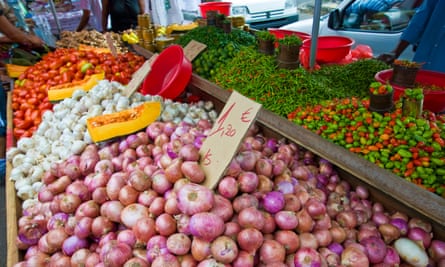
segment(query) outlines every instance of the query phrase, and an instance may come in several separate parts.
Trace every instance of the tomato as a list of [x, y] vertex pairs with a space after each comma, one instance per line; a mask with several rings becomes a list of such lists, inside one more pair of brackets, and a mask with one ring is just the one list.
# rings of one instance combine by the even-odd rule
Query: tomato
[[55, 59], [57, 60], [53, 60], [49, 65], [49, 68], [53, 70], [59, 69], [62, 65], [63, 67], [63, 62], [59, 59]]

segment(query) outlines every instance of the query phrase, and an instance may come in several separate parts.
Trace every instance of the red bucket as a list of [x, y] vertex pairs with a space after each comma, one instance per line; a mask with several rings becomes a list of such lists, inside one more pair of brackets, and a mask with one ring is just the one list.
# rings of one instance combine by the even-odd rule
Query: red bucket
[[217, 11], [217, 12], [226, 16], [229, 16], [230, 14], [231, 2], [207, 2], [199, 4], [201, 15], [205, 20], [207, 11]]

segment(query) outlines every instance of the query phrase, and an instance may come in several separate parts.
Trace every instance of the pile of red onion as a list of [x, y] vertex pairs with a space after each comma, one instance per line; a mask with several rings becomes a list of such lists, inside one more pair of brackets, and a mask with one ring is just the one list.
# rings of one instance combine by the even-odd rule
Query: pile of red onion
[[206, 178], [199, 164], [199, 149], [212, 125], [207, 121], [203, 120], [193, 126], [186, 123], [154, 122], [146, 130], [101, 146], [88, 145], [81, 155], [74, 155], [62, 163], [55, 163], [42, 179], [45, 185], [39, 193], [38, 201], [23, 211], [23, 215], [18, 221], [17, 247], [26, 251], [23, 259], [15, 267], [28, 266], [153, 266], [235, 266], [363, 266], [445, 266], [445, 241], [434, 239], [430, 223], [410, 217], [400, 212], [387, 212], [381, 203], [371, 203], [367, 189], [361, 186], [353, 188], [339, 177], [331, 163], [292, 143], [265, 137], [253, 126], [214, 192], [199, 184]]

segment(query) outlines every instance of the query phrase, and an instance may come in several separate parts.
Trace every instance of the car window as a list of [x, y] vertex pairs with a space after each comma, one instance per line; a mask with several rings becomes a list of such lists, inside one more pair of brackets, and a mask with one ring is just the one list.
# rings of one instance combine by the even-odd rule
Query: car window
[[369, 31], [394, 32], [399, 32], [404, 30], [408, 24], [415, 11], [415, 8], [419, 5], [421, 1], [415, 0], [355, 0], [343, 11], [342, 18], [342, 25], [344, 29], [353, 30]]

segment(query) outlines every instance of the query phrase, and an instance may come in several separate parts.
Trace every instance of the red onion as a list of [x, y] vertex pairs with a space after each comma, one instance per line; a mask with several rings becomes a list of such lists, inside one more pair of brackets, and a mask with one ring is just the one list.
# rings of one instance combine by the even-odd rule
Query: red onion
[[386, 224], [381, 224], [378, 228], [378, 229], [384, 240], [386, 244], [389, 244], [400, 237], [400, 231], [397, 227], [392, 224], [388, 223], [384, 223]]
[[92, 253], [89, 249], [83, 248], [82, 248], [73, 253], [72, 257], [71, 255], [70, 265], [73, 266], [85, 266], [86, 264], [87, 257]]
[[167, 180], [171, 183], [175, 183], [178, 180], [183, 177], [183, 174], [181, 170], [181, 167], [183, 163], [183, 159], [179, 158], [176, 158], [172, 160], [172, 161], [165, 169], [165, 176]]
[[82, 201], [79, 196], [73, 194], [67, 193], [63, 193], [62, 197], [61, 197], [59, 205], [60, 211], [64, 212], [65, 213], [74, 213], [79, 206], [82, 202]]
[[341, 254], [341, 264], [345, 266], [370, 266], [370, 263], [368, 258], [364, 251], [363, 251], [359, 248], [356, 246], [347, 246], [345, 248]]
[[254, 207], [247, 207], [240, 211], [238, 215], [238, 222], [241, 226], [245, 228], [252, 227], [257, 229], [260, 230], [263, 228], [264, 224], [264, 217], [262, 212], [258, 209]]
[[263, 197], [261, 202], [262, 206], [262, 208], [268, 212], [272, 213], [276, 213], [284, 208], [285, 204], [285, 200], [284, 195], [282, 192], [278, 191], [270, 191], [272, 192], [267, 192]]
[[248, 193], [252, 193], [256, 190], [259, 183], [259, 179], [257, 174], [255, 172], [247, 171], [243, 171], [238, 175], [237, 180], [239, 184], [239, 188], [240, 192]]
[[45, 220], [41, 220], [33, 219], [25, 225], [21, 226], [19, 226], [18, 233], [18, 237], [20, 241], [27, 245], [33, 245], [37, 244], [38, 240], [47, 232], [46, 226], [47, 222]]
[[116, 200], [111, 200], [104, 203], [100, 206], [100, 214], [108, 219], [113, 222], [120, 223], [121, 223], [121, 215], [122, 211], [124, 208], [124, 206], [120, 201]]
[[300, 240], [298, 235], [296, 232], [289, 230], [279, 230], [274, 233], [274, 239], [280, 243], [284, 246], [286, 250], [286, 254], [295, 253], [298, 249], [300, 246]]
[[325, 247], [332, 243], [332, 236], [330, 231], [328, 230], [330, 229], [318, 229], [313, 232], [313, 234], [317, 240], [318, 246], [323, 247]]
[[270, 239], [266, 239], [263, 243], [259, 250], [260, 259], [261, 263], [266, 264], [270, 264], [276, 262], [284, 262], [286, 256], [286, 252], [285, 248], [282, 244], [275, 240]]
[[192, 215], [198, 213], [208, 211], [212, 208], [214, 203], [213, 192], [206, 187], [198, 184], [190, 183], [186, 184], [179, 189], [177, 193], [178, 201], [178, 206], [181, 211], [182, 212], [188, 215]]
[[166, 176], [164, 171], [161, 170], [154, 173], [153, 174], [151, 180], [152, 178], [152, 183], [151, 188], [156, 192], [159, 194], [163, 194], [169, 190], [173, 187], [173, 183], [169, 182]]
[[176, 221], [173, 216], [167, 213], [163, 213], [158, 216], [155, 220], [155, 224], [156, 230], [160, 235], [167, 236], [171, 235], [176, 232]]
[[145, 218], [149, 216], [148, 208], [142, 205], [137, 203], [133, 203], [125, 207], [124, 208], [121, 212], [121, 221], [126, 227], [131, 228], [135, 225], [137, 220], [141, 218]]
[[253, 267], [254, 265], [254, 256], [246, 251], [240, 250], [236, 259], [232, 262], [232, 266], [235, 267]]
[[192, 144], [186, 144], [182, 146], [179, 151], [179, 157], [183, 159], [185, 161], [193, 161], [197, 162], [198, 161], [200, 157], [199, 153], [199, 149]]
[[274, 215], [274, 219], [276, 224], [280, 229], [285, 230], [291, 230], [295, 229], [298, 225], [298, 219], [295, 212], [283, 210], [278, 212]]
[[248, 151], [243, 151], [239, 153], [235, 156], [236, 161], [238, 162], [241, 169], [245, 171], [250, 171], [254, 170], [257, 159], [261, 156], [260, 155], [258, 151], [250, 150], [246, 150]]
[[211, 242], [197, 237], [193, 237], [191, 245], [191, 253], [194, 259], [198, 261], [203, 261], [211, 255], [210, 246], [211, 246]]
[[65, 239], [64, 243], [63, 241], [62, 249], [63, 253], [68, 256], [72, 256], [74, 252], [78, 250], [83, 248], [87, 248], [89, 244], [87, 240], [85, 239], [80, 238], [74, 235]]
[[192, 183], [200, 183], [204, 181], [206, 177], [204, 170], [201, 168], [200, 164], [196, 161], [184, 161], [181, 166], [181, 170], [185, 177], [189, 179]]
[[411, 227], [408, 232], [407, 237], [413, 241], [417, 242], [420, 246], [426, 249], [428, 249], [431, 243], [432, 239], [432, 235], [428, 232], [426, 232], [423, 228], [417, 227]]
[[146, 248], [147, 249], [146, 256], [148, 262], [152, 263], [155, 259], [161, 255], [169, 253], [166, 245], [167, 239], [165, 236], [157, 235], [153, 235], [155, 236], [150, 237], [147, 243]]
[[103, 261], [106, 266], [113, 267], [119, 267], [124, 265], [126, 261], [130, 259], [132, 256], [132, 250], [130, 246], [124, 243], [116, 242], [116, 244], [115, 244], [108, 249], [103, 255]]
[[169, 252], [173, 253], [175, 255], [184, 255], [190, 252], [191, 246], [191, 242], [192, 242], [189, 236], [183, 233], [175, 233], [167, 237], [166, 246]]
[[294, 266], [297, 267], [321, 267], [322, 265], [322, 260], [320, 254], [314, 248], [306, 247], [302, 247], [295, 253], [294, 260]]
[[297, 230], [302, 233], [303, 232], [308, 232], [312, 231], [313, 228], [315, 223], [314, 222], [314, 221], [306, 209], [301, 209], [297, 214], [298, 221]]
[[74, 234], [80, 238], [83, 239], [87, 238], [92, 232], [92, 228], [93, 218], [87, 217], [83, 217], [78, 220], [74, 229]]
[[166, 199], [166, 198], [159, 196], [157, 197], [155, 197], [150, 205], [148, 210], [150, 215], [155, 217], [165, 212], [164, 207], [165, 207]]
[[142, 217], [137, 220], [133, 226], [132, 229], [136, 238], [140, 241], [142, 242], [146, 242], [156, 235], [156, 224], [154, 219], [150, 217], [146, 216], [148, 217]]
[[133, 257], [124, 263], [123, 267], [149, 267], [149, 265], [147, 261], [143, 259], [137, 257]]
[[99, 238], [115, 230], [116, 226], [114, 222], [103, 216], [98, 216], [93, 219], [93, 221], [91, 227], [92, 235], [97, 238]]
[[272, 162], [270, 159], [264, 158], [260, 158], [256, 161], [255, 166], [255, 172], [259, 175], [263, 175], [269, 178], [271, 178], [273, 173], [273, 167]]
[[263, 242], [263, 235], [261, 231], [257, 229], [251, 227], [249, 228], [245, 228], [239, 231], [239, 232], [236, 237], [237, 242], [241, 249], [251, 254], [255, 254], [255, 253], [261, 246]]
[[264, 220], [264, 224], [261, 230], [263, 233], [264, 234], [272, 234], [277, 229], [277, 225], [275, 221], [274, 215], [270, 213], [263, 211], [262, 212]]
[[374, 236], [370, 236], [360, 241], [360, 242], [364, 247], [367, 253], [368, 258], [370, 263], [374, 264], [382, 262], [386, 254], [387, 249], [386, 246], [385, 242], [380, 238]]
[[259, 201], [255, 196], [251, 194], [244, 193], [234, 198], [232, 205], [235, 212], [239, 213], [242, 210], [248, 207], [253, 207], [257, 208], [259, 205]]
[[137, 241], [137, 239], [134, 231], [133, 231], [129, 229], [126, 229], [119, 231], [117, 234], [116, 240], [119, 242], [128, 244], [129, 246], [133, 248]]
[[383, 261], [384, 264], [387, 264], [391, 266], [396, 266], [400, 264], [400, 259], [399, 255], [395, 249], [394, 247], [388, 246], [386, 252], [386, 254]]
[[316, 237], [313, 233], [309, 232], [299, 233], [300, 245], [300, 247], [310, 247], [316, 249], [320, 246]]
[[145, 174], [145, 172], [139, 169], [137, 169], [129, 173], [128, 181], [129, 185], [130, 185], [136, 190], [140, 192], [142, 192], [149, 189], [151, 185], [151, 180], [149, 176]]
[[219, 236], [214, 240], [211, 243], [210, 249], [212, 257], [218, 261], [219, 262], [226, 264], [228, 264], [234, 261], [238, 255], [238, 248], [236, 242], [231, 238], [227, 236], [221, 235], [223, 236]]
[[209, 241], [213, 240], [224, 232], [224, 222], [218, 215], [208, 212], [201, 212], [192, 215], [189, 222], [189, 228], [192, 235], [199, 238]]
[[226, 197], [224, 198], [232, 199], [237, 195], [239, 191], [238, 184], [237, 180], [234, 177], [230, 176], [224, 176], [219, 182], [217, 188], [217, 190], [220, 195]]
[[214, 205], [210, 211], [211, 212], [221, 217], [225, 223], [226, 222], [229, 221], [233, 216], [233, 210], [232, 203], [226, 198], [220, 195], [214, 195]]
[[406, 220], [402, 218], [392, 218], [390, 221], [390, 223], [399, 229], [401, 236], [405, 236], [408, 232], [409, 228], [408, 229], [408, 224], [407, 220]]
[[166, 254], [162, 254], [155, 258], [151, 264], [151, 267], [163, 267], [167, 266], [172, 267], [180, 267], [180, 265], [179, 261], [176, 256], [173, 255], [169, 253], [164, 253]]
[[[64, 213], [57, 213], [50, 217], [46, 225], [46, 227], [49, 231], [50, 230], [58, 228], [64, 228], [65, 225], [68, 220], [69, 216], [68, 214]], [[26, 217], [21, 217], [24, 218]]]
[[322, 217], [326, 212], [326, 208], [325, 204], [313, 198], [310, 198], [304, 205], [304, 207], [307, 211], [310, 216], [314, 219], [318, 219]]
[[133, 186], [126, 184], [128, 185], [124, 185], [119, 192], [118, 200], [125, 206], [127, 206], [133, 203], [136, 203], [139, 195], [139, 191], [137, 191]]
[[80, 180], [76, 180], [72, 182], [72, 183], [68, 185], [66, 189], [66, 193], [71, 194], [77, 195], [81, 200], [83, 202], [87, 201], [91, 199], [91, 192], [89, 191], [87, 186]]
[[120, 189], [125, 185], [127, 180], [128, 174], [124, 172], [114, 172], [110, 177], [107, 184], [106, 185], [106, 189], [108, 196], [110, 200], [118, 200], [119, 194]]
[[436, 262], [437, 262], [441, 259], [445, 259], [445, 241], [443, 241], [435, 239], [436, 240], [432, 240], [429, 248], [428, 249], [429, 254], [432, 259]]

